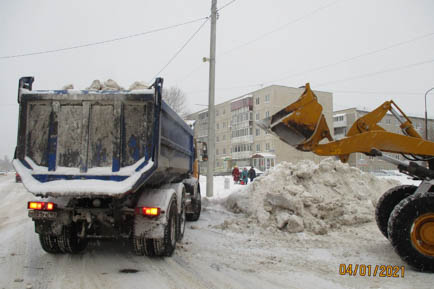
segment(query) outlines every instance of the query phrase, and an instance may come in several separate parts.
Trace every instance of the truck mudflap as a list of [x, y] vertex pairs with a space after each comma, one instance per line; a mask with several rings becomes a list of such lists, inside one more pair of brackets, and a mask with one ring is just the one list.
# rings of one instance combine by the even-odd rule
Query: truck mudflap
[[143, 158], [138, 161], [133, 165], [127, 167], [121, 168], [119, 172], [113, 173], [110, 168], [97, 168], [84, 174], [74, 170], [74, 168], [58, 168], [55, 173], [51, 173], [46, 168], [36, 165], [29, 157], [25, 157], [24, 161], [16, 159], [12, 161], [17, 173], [21, 176], [23, 184], [27, 190], [37, 196], [45, 197], [52, 196], [50, 197], [70, 196], [77, 197], [90, 195], [95, 196], [119, 196], [131, 191], [140, 178], [145, 178], [153, 173], [156, 167], [151, 159], [147, 160]]

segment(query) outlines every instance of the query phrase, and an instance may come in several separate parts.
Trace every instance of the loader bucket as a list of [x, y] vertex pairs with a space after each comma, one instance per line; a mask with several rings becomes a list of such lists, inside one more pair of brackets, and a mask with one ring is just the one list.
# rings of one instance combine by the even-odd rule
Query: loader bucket
[[288, 144], [300, 150], [307, 151], [311, 151], [313, 147], [326, 137], [331, 141], [332, 139], [327, 124], [323, 115], [322, 114], [322, 106], [318, 103], [317, 98], [310, 88], [310, 84], [306, 84], [306, 88], [304, 92], [297, 101], [289, 105], [268, 118], [255, 122], [259, 127], [275, 135]]

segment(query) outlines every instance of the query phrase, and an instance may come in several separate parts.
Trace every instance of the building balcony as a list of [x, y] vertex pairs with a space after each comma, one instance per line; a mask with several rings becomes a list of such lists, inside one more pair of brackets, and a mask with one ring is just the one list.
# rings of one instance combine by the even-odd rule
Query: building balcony
[[253, 143], [253, 135], [246, 135], [248, 136], [237, 137], [231, 138], [231, 142], [232, 144], [245, 143]]
[[346, 120], [342, 120], [344, 121], [336, 121], [333, 123], [333, 127], [335, 128], [342, 127], [347, 127], [348, 125]]
[[253, 152], [254, 151], [244, 151], [242, 152], [232, 152], [232, 154], [231, 155], [233, 160], [240, 159], [246, 159], [251, 158], [251, 156]]

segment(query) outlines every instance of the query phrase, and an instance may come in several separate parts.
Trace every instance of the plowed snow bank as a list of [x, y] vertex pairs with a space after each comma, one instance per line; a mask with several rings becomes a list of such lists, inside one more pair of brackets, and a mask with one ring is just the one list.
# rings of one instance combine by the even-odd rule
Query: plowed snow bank
[[303, 161], [296, 164], [284, 162], [276, 166], [257, 179], [244, 190], [237, 191], [224, 200], [225, 207], [235, 213], [244, 213], [255, 219], [264, 227], [275, 227], [290, 232], [297, 232], [308, 231], [317, 234], [326, 234], [328, 230], [338, 228], [344, 225], [353, 225], [374, 221], [374, 210], [376, 201], [380, 195], [391, 187], [400, 184], [396, 181], [383, 180], [335, 160], [328, 158], [317, 164], [310, 161]]

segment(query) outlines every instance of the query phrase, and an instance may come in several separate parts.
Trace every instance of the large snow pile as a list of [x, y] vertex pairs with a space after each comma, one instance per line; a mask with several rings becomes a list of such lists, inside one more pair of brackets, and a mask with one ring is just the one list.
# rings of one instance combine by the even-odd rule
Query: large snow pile
[[272, 227], [293, 233], [307, 231], [317, 234], [325, 234], [331, 229], [335, 229], [345, 225], [353, 225], [374, 221], [374, 210], [376, 201], [381, 194], [391, 187], [398, 185], [397, 181], [379, 179], [374, 176], [336, 160], [329, 158], [316, 165], [311, 161], [302, 161], [296, 164], [284, 162], [276, 166], [257, 179], [243, 190], [235, 192], [222, 202], [226, 208], [235, 213], [245, 213], [249, 217], [257, 220], [262, 227]]

